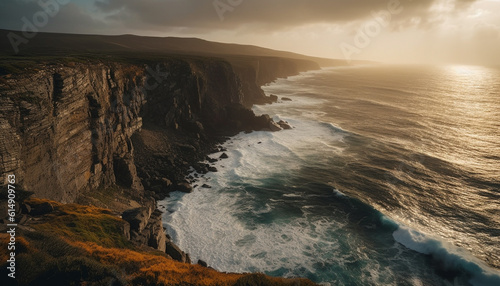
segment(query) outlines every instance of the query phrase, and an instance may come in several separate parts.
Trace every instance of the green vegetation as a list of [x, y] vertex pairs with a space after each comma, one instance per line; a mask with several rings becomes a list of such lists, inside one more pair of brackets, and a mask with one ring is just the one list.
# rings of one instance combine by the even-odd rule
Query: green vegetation
[[46, 220], [32, 226], [38, 231], [45, 232], [49, 231], [58, 235], [76, 240], [92, 242], [108, 247], [118, 247], [129, 248], [133, 246], [124, 235], [125, 222], [116, 216], [113, 216], [109, 210], [90, 206], [85, 206], [74, 204], [61, 204], [51, 201], [36, 199], [29, 199], [25, 202], [35, 208], [37, 204], [49, 202], [54, 206], [55, 211], [45, 217]]

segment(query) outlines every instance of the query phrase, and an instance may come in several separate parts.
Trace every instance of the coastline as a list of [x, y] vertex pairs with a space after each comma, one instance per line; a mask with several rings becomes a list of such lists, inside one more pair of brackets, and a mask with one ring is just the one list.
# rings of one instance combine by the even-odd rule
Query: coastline
[[[16, 173], [19, 188], [32, 192], [36, 198], [51, 200], [42, 204], [54, 206], [42, 215], [43, 220], [48, 219], [61, 203], [74, 203], [105, 208], [124, 219], [128, 226], [122, 232], [133, 245], [160, 250], [175, 260], [190, 264], [189, 256], [170, 241], [161, 228], [161, 216], [156, 209], [156, 201], [177, 190], [191, 192], [193, 187], [184, 179], [188, 168], [193, 166], [202, 173], [215, 170], [208, 165], [200, 164], [210, 153], [220, 150], [220, 144], [230, 136], [244, 131], [277, 129], [278, 125], [267, 115], [257, 116], [248, 108], [253, 103], [272, 103], [277, 98], [265, 97], [255, 77], [249, 75], [252, 62], [244, 72], [240, 61], [237, 67], [225, 60], [183, 57], [175, 56], [141, 65], [133, 58], [123, 61], [89, 59], [83, 62], [69, 60], [64, 62], [37, 61], [27, 70], [2, 74], [0, 85], [2, 95], [2, 136], [10, 139], [2, 166], [3, 174]], [[29, 228], [38, 219], [33, 210], [39, 202], [18, 203], [27, 206], [19, 209], [18, 216], [24, 218], [20, 223]], [[268, 70], [267, 80], [292, 75], [304, 70], [296, 71], [277, 66], [275, 71]], [[154, 78], [158, 84], [155, 88], [147, 88]]]
[[[284, 149], [294, 154], [297, 146], [294, 141], [313, 136], [296, 137], [306, 130], [295, 115], [307, 113], [312, 107], [291, 111], [288, 104], [297, 105], [301, 100], [292, 95], [297, 94], [297, 88], [291, 88], [288, 93], [284, 85], [279, 84], [266, 90], [268, 94], [272, 93], [289, 96], [294, 100], [290, 103], [262, 106], [255, 108], [256, 113], [277, 114], [275, 118], [288, 120], [297, 128], [289, 132], [240, 134], [234, 139], [224, 145], [230, 158], [215, 164], [221, 169], [221, 173], [212, 173], [198, 183], [198, 190], [193, 194], [177, 194], [165, 204], [166, 209], [172, 213], [172, 219], [166, 218], [177, 243], [197, 257], [205, 258], [220, 270], [241, 272], [256, 268], [269, 273], [283, 265], [280, 261], [288, 261], [284, 258], [295, 256], [280, 248], [280, 237], [266, 234], [275, 233], [289, 237], [289, 232], [275, 225], [273, 218], [279, 217], [280, 205], [299, 203], [303, 190], [293, 192], [297, 182], [287, 184], [286, 174], [293, 173], [293, 167], [287, 163], [286, 156], [271, 147], [284, 144]], [[473, 276], [476, 285], [482, 285], [479, 281], [496, 280], [498, 276], [487, 278], [490, 272], [489, 267], [469, 253], [452, 246], [445, 238], [439, 238], [420, 228], [396, 219], [390, 213], [378, 208], [363, 200], [358, 201], [355, 194], [334, 189], [332, 195], [329, 187], [335, 187], [325, 182], [325, 186], [315, 186], [321, 190], [319, 196], [342, 202], [336, 209], [355, 204], [368, 213], [352, 213], [353, 217], [359, 216], [383, 225], [379, 234], [386, 237], [378, 242], [398, 245], [407, 253], [416, 253], [425, 259], [432, 259], [430, 269], [437, 272], [437, 279], [448, 279], [448, 276], [441, 277], [443, 269], [440, 263], [453, 263], [452, 271]], [[275, 161], [281, 162], [282, 166], [288, 166], [284, 175]], [[213, 187], [213, 189], [199, 188], [203, 182]], [[197, 237], [195, 229], [202, 229], [203, 237]], [[299, 81], [294, 87], [302, 86], [305, 82]], [[258, 254], [262, 263], [252, 257]], [[422, 240], [412, 238], [412, 234], [422, 238]], [[336, 129], [344, 134], [349, 131]], [[476, 265], [476, 270], [471, 269], [470, 265]], [[282, 257], [276, 251], [280, 253], [288, 253]], [[373, 225], [363, 226], [372, 229]], [[219, 153], [211, 158], [218, 158]], [[302, 148], [300, 154], [305, 155]], [[238, 253], [235, 257], [230, 253]], [[369, 265], [377, 265], [375, 261]], [[304, 265], [297, 261], [297, 265]]]

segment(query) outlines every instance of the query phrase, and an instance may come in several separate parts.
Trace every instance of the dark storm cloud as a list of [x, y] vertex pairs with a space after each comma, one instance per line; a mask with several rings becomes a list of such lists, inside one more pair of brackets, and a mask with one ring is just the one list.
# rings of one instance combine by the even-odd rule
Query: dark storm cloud
[[[61, 12], [48, 23], [42, 30], [64, 32], [80, 32], [95, 33], [139, 31], [162, 31], [167, 32], [171, 29], [184, 28], [192, 32], [200, 32], [217, 29], [230, 30], [248, 27], [270, 31], [313, 23], [344, 23], [364, 19], [371, 16], [371, 12], [386, 9], [391, 2], [399, 2], [395, 0], [273, 0], [121, 0], [97, 0], [83, 1], [75, 0], [61, 8]], [[21, 17], [29, 17], [41, 9], [35, 0], [9, 0], [0, 2], [0, 28], [21, 29], [22, 24]], [[430, 13], [429, 9], [436, 0], [398, 0], [404, 9], [398, 17], [402, 19], [416, 17], [424, 19]], [[476, 0], [456, 0], [455, 6], [459, 9], [468, 5]], [[44, 2], [58, 0], [40, 0]]]
[[[215, 1], [211, 0], [204, 1], [194, 0], [168, 0], [164, 1], [152, 0], [139, 1], [131, 0], [110, 0], [97, 2], [96, 6], [104, 12], [122, 11], [112, 17], [119, 19], [126, 14], [135, 22], [155, 26], [187, 27], [197, 29], [211, 28], [230, 29], [247, 25], [257, 25], [272, 29], [278, 29], [305, 24], [323, 22], [333, 22], [337, 23], [351, 21], [370, 16], [372, 11], [386, 9], [391, 0], [311, 0], [307, 1], [301, 0], [219, 0]], [[400, 0], [401, 5], [407, 10], [408, 14], [424, 14], [434, 0], [422, 0], [418, 1]]]
[[[87, 13], [87, 11], [75, 3], [68, 0], [43, 0], [39, 1], [29, 0], [9, 0], [0, 2], [0, 28], [4, 29], [21, 30], [26, 30], [31, 31], [31, 28], [26, 29], [28, 21], [30, 27], [34, 27], [40, 31], [49, 31], [73, 33], [82, 33], [95, 32], [104, 26], [102, 21], [94, 19]], [[47, 20], [45, 24], [44, 17], [38, 17], [35, 15], [45, 15]], [[35, 25], [40, 22], [44, 25]]]

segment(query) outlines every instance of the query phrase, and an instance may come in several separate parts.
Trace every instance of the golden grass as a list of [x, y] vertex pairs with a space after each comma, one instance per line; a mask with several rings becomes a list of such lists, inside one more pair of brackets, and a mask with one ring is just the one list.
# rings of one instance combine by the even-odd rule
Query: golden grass
[[[8, 244], [10, 241], [10, 235], [6, 233], [0, 233], [0, 246], [1, 244], [0, 253], [0, 261], [5, 262], [9, 257], [11, 252], [12, 251], [8, 249]], [[30, 244], [25, 238], [20, 236], [16, 236], [15, 245], [16, 249], [15, 250], [16, 254], [30, 252], [35, 252], [36, 250], [37, 249], [32, 248]]]
[[149, 284], [168, 285], [190, 284], [197, 285], [231, 285], [244, 275], [240, 274], [227, 274], [218, 272], [212, 269], [190, 264], [182, 263], [175, 261], [163, 256], [154, 255], [147, 253], [125, 249], [115, 248], [108, 248], [100, 246], [94, 243], [78, 242], [68, 242], [73, 245], [82, 248], [87, 252], [89, 256], [105, 264], [118, 266], [130, 274], [129, 279], [138, 283], [149, 285]]
[[[197, 265], [181, 263], [168, 258], [166, 254], [153, 250], [149, 251], [140, 249], [132, 245], [123, 235], [120, 227], [124, 222], [119, 218], [112, 215], [109, 210], [90, 206], [85, 206], [74, 204], [63, 204], [47, 200], [37, 199], [30, 199], [25, 202], [33, 206], [47, 202], [53, 205], [55, 210], [30, 226], [38, 231], [25, 233], [20, 232], [16, 237], [16, 246], [19, 257], [19, 270], [26, 272], [20, 285], [54, 284], [81, 285], [96, 283], [108, 284], [112, 282], [118, 285], [275, 285], [314, 285], [311, 281], [303, 279], [290, 280], [286, 279], [269, 277], [262, 274], [245, 274], [223, 273]], [[4, 262], [8, 257], [7, 248], [3, 246], [0, 250], [0, 257]], [[6, 233], [0, 235], [0, 241], [2, 245], [7, 245], [9, 237]]]
[[48, 202], [54, 207], [55, 211], [47, 215], [47, 219], [32, 226], [39, 231], [51, 231], [64, 237], [68, 237], [74, 240], [89, 241], [105, 246], [131, 247], [131, 243], [127, 240], [123, 234], [123, 229], [126, 223], [118, 217], [112, 215], [110, 210], [91, 206], [86, 206], [75, 204], [61, 204], [53, 201], [42, 199], [29, 199], [24, 202], [32, 206]]

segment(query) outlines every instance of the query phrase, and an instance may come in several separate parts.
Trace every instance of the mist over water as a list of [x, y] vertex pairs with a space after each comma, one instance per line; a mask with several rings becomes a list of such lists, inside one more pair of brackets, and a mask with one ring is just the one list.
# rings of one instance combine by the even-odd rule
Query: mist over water
[[229, 158], [215, 163], [220, 172], [207, 174], [197, 185], [209, 184], [212, 189], [196, 188], [194, 193], [186, 195], [176, 193], [169, 199], [160, 203], [168, 211], [164, 219], [174, 240], [195, 259], [201, 258], [218, 270], [236, 272], [260, 271], [273, 275], [309, 278], [316, 282], [344, 285], [500, 285], [500, 80], [500, 70], [462, 66], [436, 67], [365, 66], [326, 69], [279, 80], [264, 88], [266, 92], [288, 97], [293, 100], [253, 108], [258, 113], [267, 113], [279, 120], [287, 120], [295, 128], [274, 133], [260, 132], [238, 135], [225, 144]]

